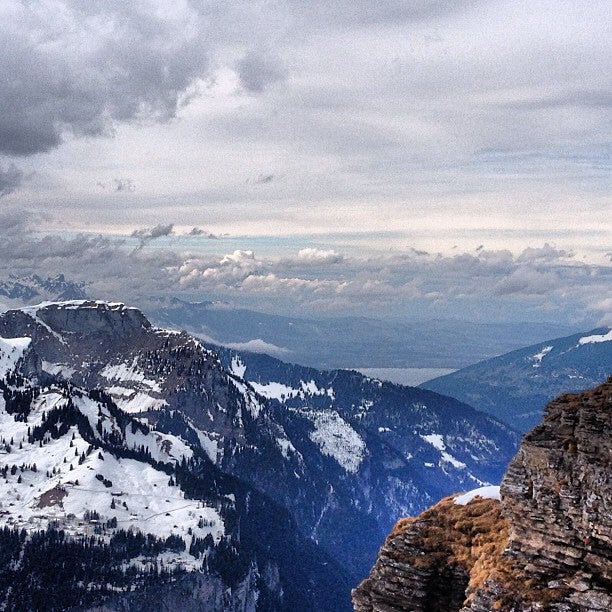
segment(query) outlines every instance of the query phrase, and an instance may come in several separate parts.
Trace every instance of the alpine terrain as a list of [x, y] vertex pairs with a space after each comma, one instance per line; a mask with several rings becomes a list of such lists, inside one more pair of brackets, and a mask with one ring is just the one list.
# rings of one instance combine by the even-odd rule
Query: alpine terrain
[[370, 574], [352, 593], [356, 612], [405, 611], [489, 612], [495, 610], [522, 612], [608, 612], [612, 607], [612, 494], [609, 473], [612, 426], [612, 383], [611, 379], [594, 389], [577, 394], [565, 394], [549, 404], [543, 421], [526, 436], [519, 451], [511, 463], [500, 487], [490, 487], [446, 498], [417, 517], [400, 520], [386, 541]]
[[612, 330], [608, 328], [599, 328], [591, 331], [540, 343], [474, 364], [451, 374], [425, 382], [420, 387], [452, 396], [500, 419], [519, 431], [527, 431], [540, 422], [546, 403], [561, 393], [582, 391], [604, 381], [612, 372]]
[[[214, 350], [185, 333], [154, 328], [140, 311], [120, 304], [84, 300], [53, 303], [7, 311], [0, 316], [0, 420], [1, 426], [0, 477], [0, 600], [5, 608], [61, 609], [72, 606], [147, 609], [162, 603], [186, 610], [338, 610], [350, 608], [350, 586], [365, 575], [374, 560], [380, 541], [399, 516], [417, 512], [452, 491], [497, 483], [517, 447], [518, 437], [510, 428], [460, 402], [429, 391], [383, 383], [349, 371], [326, 372], [289, 365], [265, 356]], [[49, 587], [60, 582], [65, 586], [60, 590]]]

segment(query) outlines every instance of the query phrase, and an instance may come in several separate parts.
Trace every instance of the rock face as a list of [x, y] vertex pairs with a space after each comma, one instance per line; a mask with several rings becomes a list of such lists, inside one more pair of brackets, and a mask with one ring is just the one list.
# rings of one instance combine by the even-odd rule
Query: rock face
[[354, 608], [359, 612], [403, 610], [418, 611], [448, 610], [485, 612], [491, 610], [581, 612], [612, 610], [612, 488], [610, 482], [612, 383], [611, 379], [606, 383], [582, 394], [562, 396], [548, 405], [544, 422], [527, 435], [518, 453], [510, 465], [501, 485], [501, 502], [477, 497], [462, 507], [449, 497], [417, 517], [400, 521], [381, 549], [377, 562], [370, 575], [353, 592]]

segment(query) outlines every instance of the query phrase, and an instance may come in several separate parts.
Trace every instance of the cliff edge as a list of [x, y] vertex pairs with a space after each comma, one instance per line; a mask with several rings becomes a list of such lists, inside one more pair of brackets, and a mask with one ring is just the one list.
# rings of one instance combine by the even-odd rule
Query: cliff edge
[[584, 393], [563, 395], [548, 405], [543, 422], [527, 435], [507, 471], [500, 488], [501, 501], [476, 496], [465, 501], [457, 496], [446, 498], [417, 517], [399, 521], [381, 549], [371, 574], [352, 593], [356, 612], [429, 611], [483, 612], [492, 610], [578, 612], [608, 611], [612, 609], [612, 493], [610, 475], [612, 415], [612, 378], [605, 383]]

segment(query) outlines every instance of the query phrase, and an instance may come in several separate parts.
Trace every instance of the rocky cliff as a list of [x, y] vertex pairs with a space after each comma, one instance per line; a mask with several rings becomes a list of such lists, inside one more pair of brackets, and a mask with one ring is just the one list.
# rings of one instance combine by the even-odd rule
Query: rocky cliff
[[611, 380], [587, 392], [562, 396], [548, 405], [543, 422], [526, 436], [518, 453], [511, 463], [501, 485], [501, 501], [479, 498], [447, 498], [418, 517], [400, 521], [383, 546], [371, 574], [353, 592], [354, 608], [359, 612], [403, 610], [416, 611], [448, 610], [485, 612], [491, 610], [581, 612], [612, 610], [612, 488], [610, 482], [612, 384]]

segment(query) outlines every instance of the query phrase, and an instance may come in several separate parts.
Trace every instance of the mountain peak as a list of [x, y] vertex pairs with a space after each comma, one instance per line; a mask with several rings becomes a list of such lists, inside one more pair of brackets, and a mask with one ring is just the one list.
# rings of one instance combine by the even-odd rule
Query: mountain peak
[[17, 335], [28, 336], [34, 334], [51, 336], [65, 344], [65, 337], [70, 335], [89, 336], [130, 337], [140, 335], [151, 328], [151, 324], [140, 310], [126, 306], [122, 303], [93, 300], [72, 300], [60, 302], [43, 302], [34, 306], [28, 306], [3, 313], [0, 323], [0, 334], [7, 338]]

